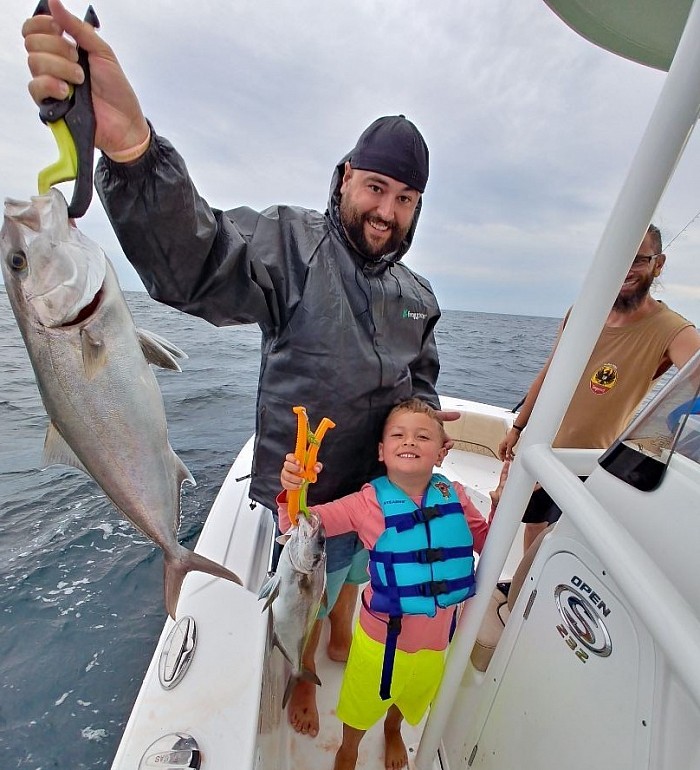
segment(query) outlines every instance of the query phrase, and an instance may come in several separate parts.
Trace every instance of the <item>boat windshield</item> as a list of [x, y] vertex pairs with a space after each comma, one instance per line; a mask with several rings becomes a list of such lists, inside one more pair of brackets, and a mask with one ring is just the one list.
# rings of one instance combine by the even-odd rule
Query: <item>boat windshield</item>
[[660, 484], [671, 457], [676, 453], [700, 464], [700, 352], [698, 352], [669, 382], [637, 417], [620, 437], [600, 458], [599, 464], [612, 474], [643, 491], [651, 491]]

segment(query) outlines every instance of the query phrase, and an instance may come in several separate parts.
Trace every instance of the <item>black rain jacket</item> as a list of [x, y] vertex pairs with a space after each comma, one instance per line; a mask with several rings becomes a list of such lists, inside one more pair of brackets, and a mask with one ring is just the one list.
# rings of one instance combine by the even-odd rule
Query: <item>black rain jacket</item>
[[411, 243], [420, 208], [401, 248], [389, 258], [369, 262], [348, 242], [338, 216], [339, 188], [345, 158], [336, 166], [326, 213], [281, 204], [259, 212], [243, 206], [226, 212], [212, 209], [198, 194], [182, 159], [169, 142], [154, 133], [148, 152], [133, 164], [117, 164], [103, 157], [96, 168], [97, 190], [124, 251], [154, 299], [219, 326], [257, 322], [263, 333], [257, 405], [255, 454], [249, 496], [276, 511], [275, 498], [280, 490], [279, 476], [285, 454], [294, 450], [296, 431], [295, 405], [305, 405], [312, 430], [325, 415], [338, 425], [326, 434], [319, 454], [325, 470], [309, 491], [309, 503], [322, 502], [348, 494], [382, 472], [376, 454], [382, 426], [391, 406], [414, 395], [439, 408], [435, 387], [439, 370], [434, 327], [441, 313], [429, 283], [400, 262]]

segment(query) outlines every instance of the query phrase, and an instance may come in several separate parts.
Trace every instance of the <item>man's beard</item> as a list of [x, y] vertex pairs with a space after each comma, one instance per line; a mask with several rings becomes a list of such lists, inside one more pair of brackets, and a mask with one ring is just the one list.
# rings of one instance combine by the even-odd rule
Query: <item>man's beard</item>
[[[340, 203], [340, 216], [341, 222], [349, 239], [359, 252], [368, 259], [377, 260], [383, 256], [397, 251], [408, 232], [408, 228], [402, 229], [395, 222], [391, 223], [377, 216], [359, 213], [346, 196], [342, 196]], [[389, 238], [381, 245], [375, 246], [366, 238], [364, 228], [365, 222], [377, 221], [386, 224], [389, 229]]]
[[625, 295], [621, 289], [614, 303], [613, 308], [618, 311], [624, 313], [633, 311], [637, 309], [648, 294], [654, 279], [653, 273], [650, 273], [642, 282], [638, 284], [632, 293]]

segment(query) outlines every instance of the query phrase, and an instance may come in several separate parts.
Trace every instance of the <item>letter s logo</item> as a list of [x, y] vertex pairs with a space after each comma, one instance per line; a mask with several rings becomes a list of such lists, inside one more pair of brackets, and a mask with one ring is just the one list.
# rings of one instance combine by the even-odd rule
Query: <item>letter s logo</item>
[[558, 611], [572, 634], [586, 649], [601, 657], [608, 657], [612, 651], [612, 645], [610, 636], [604, 622], [593, 605], [579, 592], [567, 585], [561, 584], [555, 588], [555, 599]]

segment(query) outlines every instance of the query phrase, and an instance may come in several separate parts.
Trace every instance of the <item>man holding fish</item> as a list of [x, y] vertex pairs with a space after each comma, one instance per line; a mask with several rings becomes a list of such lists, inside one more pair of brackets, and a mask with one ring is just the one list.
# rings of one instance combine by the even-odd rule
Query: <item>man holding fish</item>
[[[279, 463], [296, 431], [291, 406], [303, 402], [313, 416], [329, 415], [339, 425], [324, 447], [325, 474], [310, 492], [312, 505], [353, 492], [381, 472], [373, 446], [393, 405], [415, 396], [440, 409], [435, 389], [439, 368], [434, 328], [441, 313], [429, 283], [401, 263], [413, 240], [428, 175], [428, 149], [418, 129], [403, 116], [384, 116], [370, 125], [334, 171], [326, 213], [279, 205], [259, 213], [243, 206], [227, 212], [212, 209], [198, 193], [179, 154], [150, 126], [113, 52], [92, 27], [67, 12], [58, 0], [49, 0], [51, 15], [30, 18], [22, 28], [33, 78], [28, 88], [35, 101], [66, 97], [68, 85], [81, 83], [84, 76], [70, 35], [89, 56], [96, 123], [95, 145], [104, 153], [96, 172], [97, 189], [123, 248], [153, 298], [221, 326], [256, 322], [263, 332], [262, 361], [256, 416], [256, 438], [250, 497], [275, 511]], [[365, 580], [366, 555], [355, 532], [327, 540], [329, 609], [342, 596], [331, 616], [330, 657], [345, 660], [351, 639], [351, 617], [357, 594], [356, 584]], [[291, 695], [288, 718], [297, 731], [315, 736], [319, 731], [314, 685], [302, 680]], [[304, 666], [312, 672], [321, 625], [315, 624]]]

